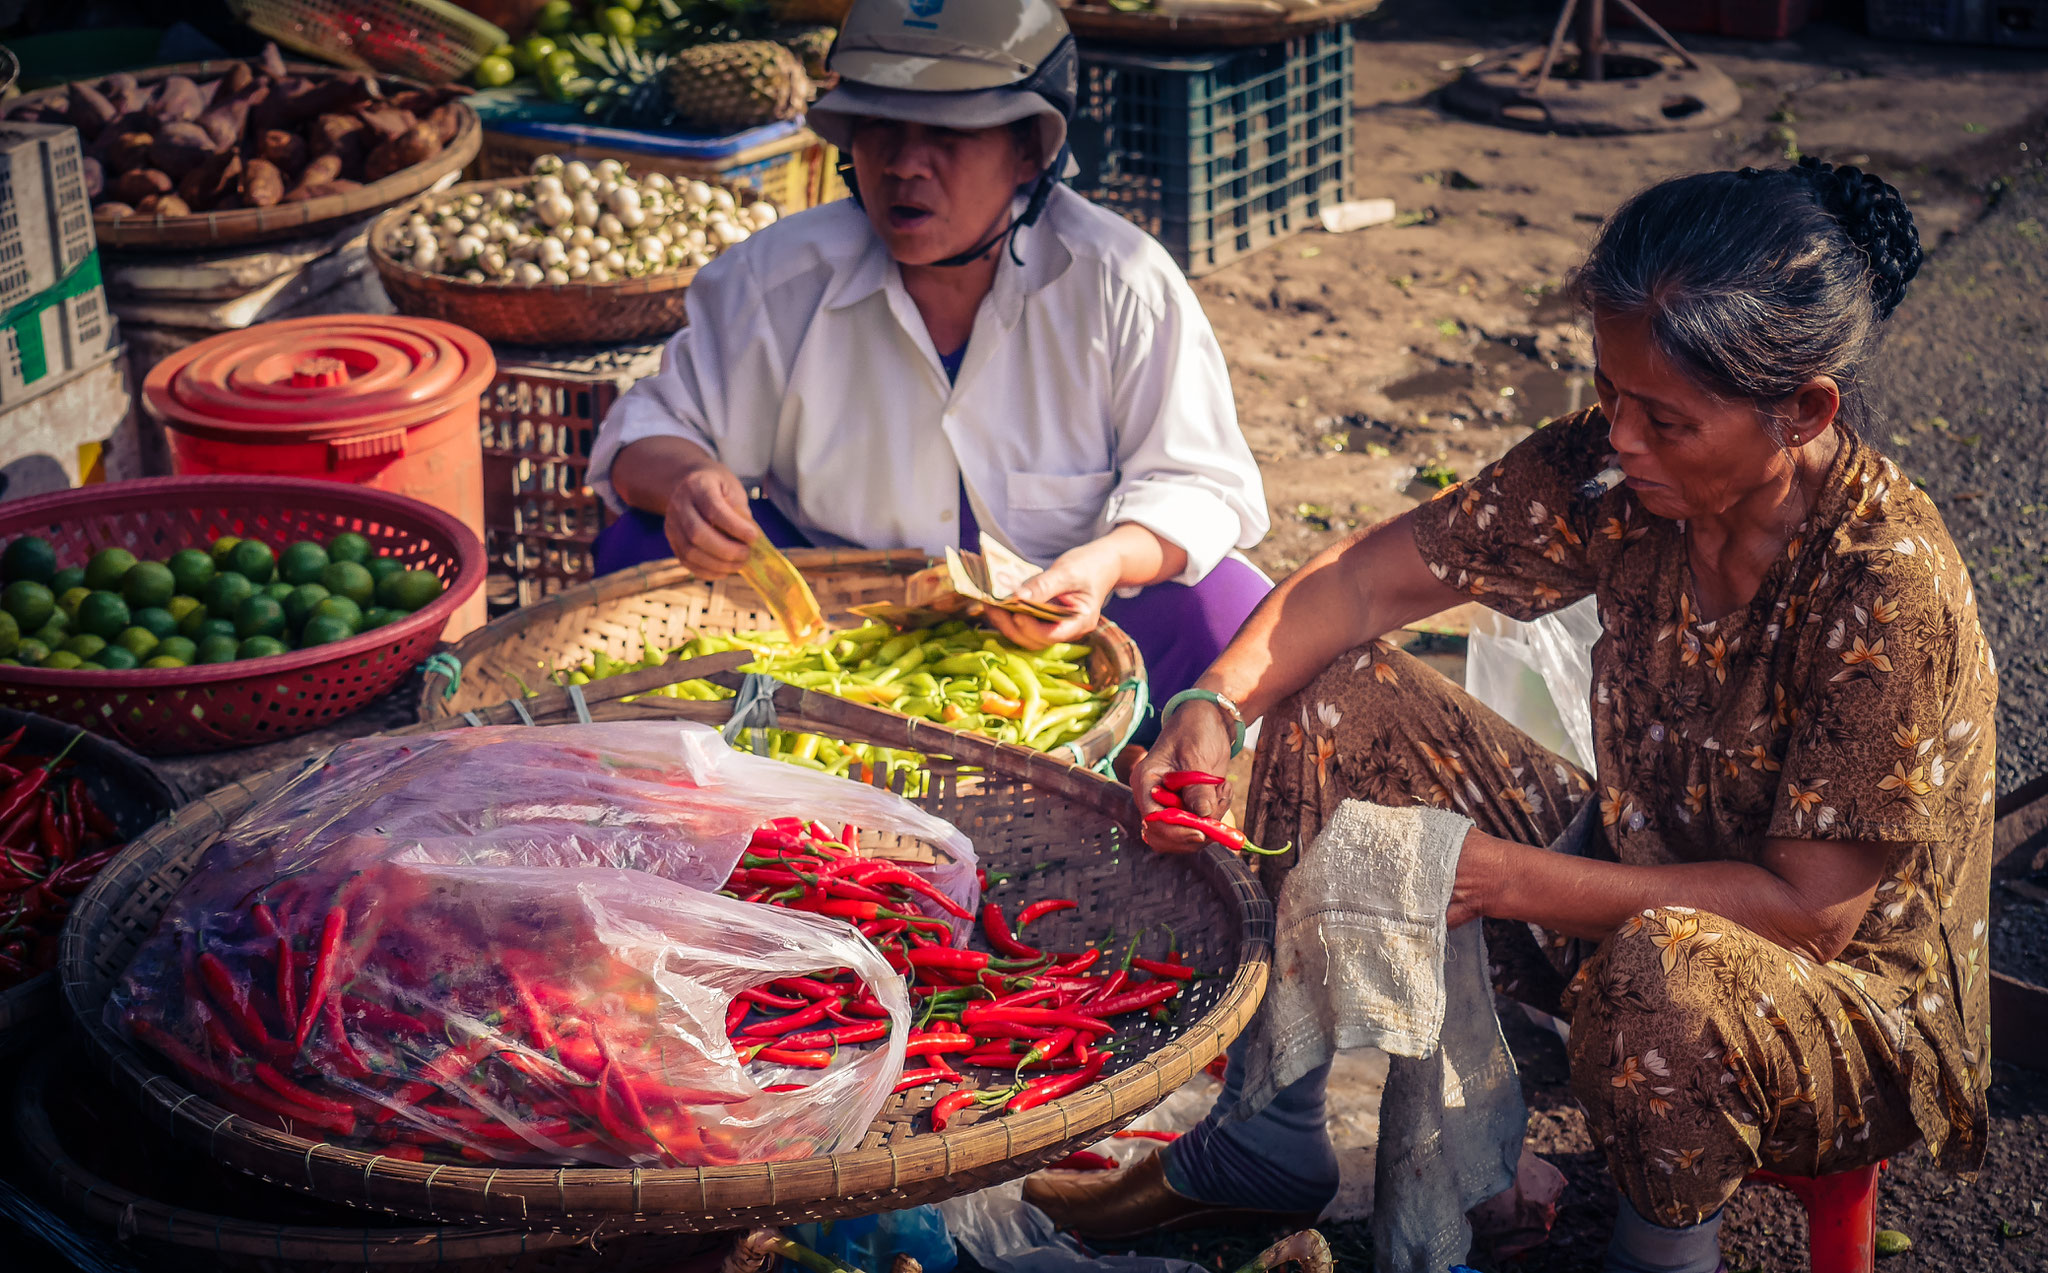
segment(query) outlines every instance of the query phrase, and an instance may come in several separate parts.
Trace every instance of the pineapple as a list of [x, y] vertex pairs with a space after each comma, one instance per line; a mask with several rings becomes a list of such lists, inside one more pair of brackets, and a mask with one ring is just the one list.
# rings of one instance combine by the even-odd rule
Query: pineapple
[[670, 105], [680, 119], [704, 128], [739, 130], [799, 116], [814, 95], [811, 80], [797, 56], [781, 44], [762, 39], [683, 48], [670, 60], [663, 77]]
[[828, 74], [827, 59], [838, 33], [835, 27], [824, 25], [790, 25], [777, 27], [773, 33], [773, 39], [796, 54], [802, 61], [809, 76], [815, 81], [824, 81]]

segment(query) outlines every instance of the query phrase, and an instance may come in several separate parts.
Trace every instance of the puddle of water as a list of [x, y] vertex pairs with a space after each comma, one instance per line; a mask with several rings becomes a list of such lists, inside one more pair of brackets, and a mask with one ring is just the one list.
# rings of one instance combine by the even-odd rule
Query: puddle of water
[[1550, 362], [1536, 353], [1534, 336], [1514, 335], [1484, 340], [1473, 350], [1472, 361], [1431, 366], [1383, 386], [1380, 392], [1390, 400], [1414, 411], [1418, 420], [1423, 416], [1477, 419], [1530, 426], [1574, 413], [1593, 401], [1590, 373]]

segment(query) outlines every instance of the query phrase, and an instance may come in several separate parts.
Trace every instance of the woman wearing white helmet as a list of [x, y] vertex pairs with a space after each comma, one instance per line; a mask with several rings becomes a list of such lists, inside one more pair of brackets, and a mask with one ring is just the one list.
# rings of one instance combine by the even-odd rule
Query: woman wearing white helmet
[[687, 327], [671, 341], [660, 372], [627, 392], [606, 419], [591, 461], [591, 481], [622, 517], [601, 536], [595, 552], [600, 573], [672, 553], [707, 578], [735, 573], [757, 534], [786, 545], [973, 549], [983, 531], [1044, 570], [1019, 595], [1072, 604], [1078, 617], [1053, 626], [1002, 613], [991, 618], [1015, 639], [1037, 645], [1084, 636], [1105, 616], [1125, 627], [1144, 653], [1158, 701], [1190, 686], [1269, 588], [1266, 579], [1234, 552], [1255, 545], [1269, 527], [1260, 475], [1239, 429], [1222, 352], [1188, 284], [1160, 246], [1134, 226], [1061, 186], [1078, 67], [1073, 40], [1052, 0], [857, 0], [830, 58], [841, 84], [812, 108], [809, 124], [849, 156], [856, 198], [793, 216], [720, 256], [691, 285]]

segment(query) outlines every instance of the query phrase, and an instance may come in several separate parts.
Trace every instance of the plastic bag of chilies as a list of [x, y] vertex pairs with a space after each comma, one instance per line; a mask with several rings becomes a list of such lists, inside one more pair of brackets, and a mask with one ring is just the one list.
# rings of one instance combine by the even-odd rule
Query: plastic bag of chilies
[[[923, 842], [938, 860], [927, 878], [971, 913], [977, 902], [972, 848], [956, 829], [886, 791], [730, 751], [711, 729], [687, 723], [635, 722], [583, 726], [486, 728], [347, 744], [259, 804], [209, 850], [109, 999], [108, 1019], [236, 1110], [416, 1161], [657, 1166], [710, 1165], [803, 1158], [856, 1144], [900, 1077], [909, 1015], [904, 983], [870, 945], [842, 921], [718, 896], [756, 827], [785, 816]], [[744, 1063], [727, 1038], [726, 1011], [740, 991], [842, 967], [863, 980], [892, 1029], [873, 1049], [841, 1049], [823, 1072]]]

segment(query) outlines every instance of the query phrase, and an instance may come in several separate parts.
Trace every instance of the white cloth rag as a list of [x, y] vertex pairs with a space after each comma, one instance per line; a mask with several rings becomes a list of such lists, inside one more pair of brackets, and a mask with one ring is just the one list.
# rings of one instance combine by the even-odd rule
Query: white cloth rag
[[1437, 1273], [1467, 1257], [1472, 1235], [1465, 1212], [1513, 1185], [1528, 1120], [1516, 1070], [1495, 1014], [1481, 923], [1473, 922], [1447, 933], [1446, 911], [1469, 819], [1444, 809], [1387, 807], [1347, 800], [1342, 803], [1283, 884], [1278, 904], [1274, 981], [1248, 1037], [1244, 1095], [1234, 1117], [1249, 1117], [1281, 1089], [1328, 1062], [1338, 1049], [1377, 1047], [1393, 1056], [1382, 1100], [1373, 1224], [1376, 1266], [1383, 1273]]

